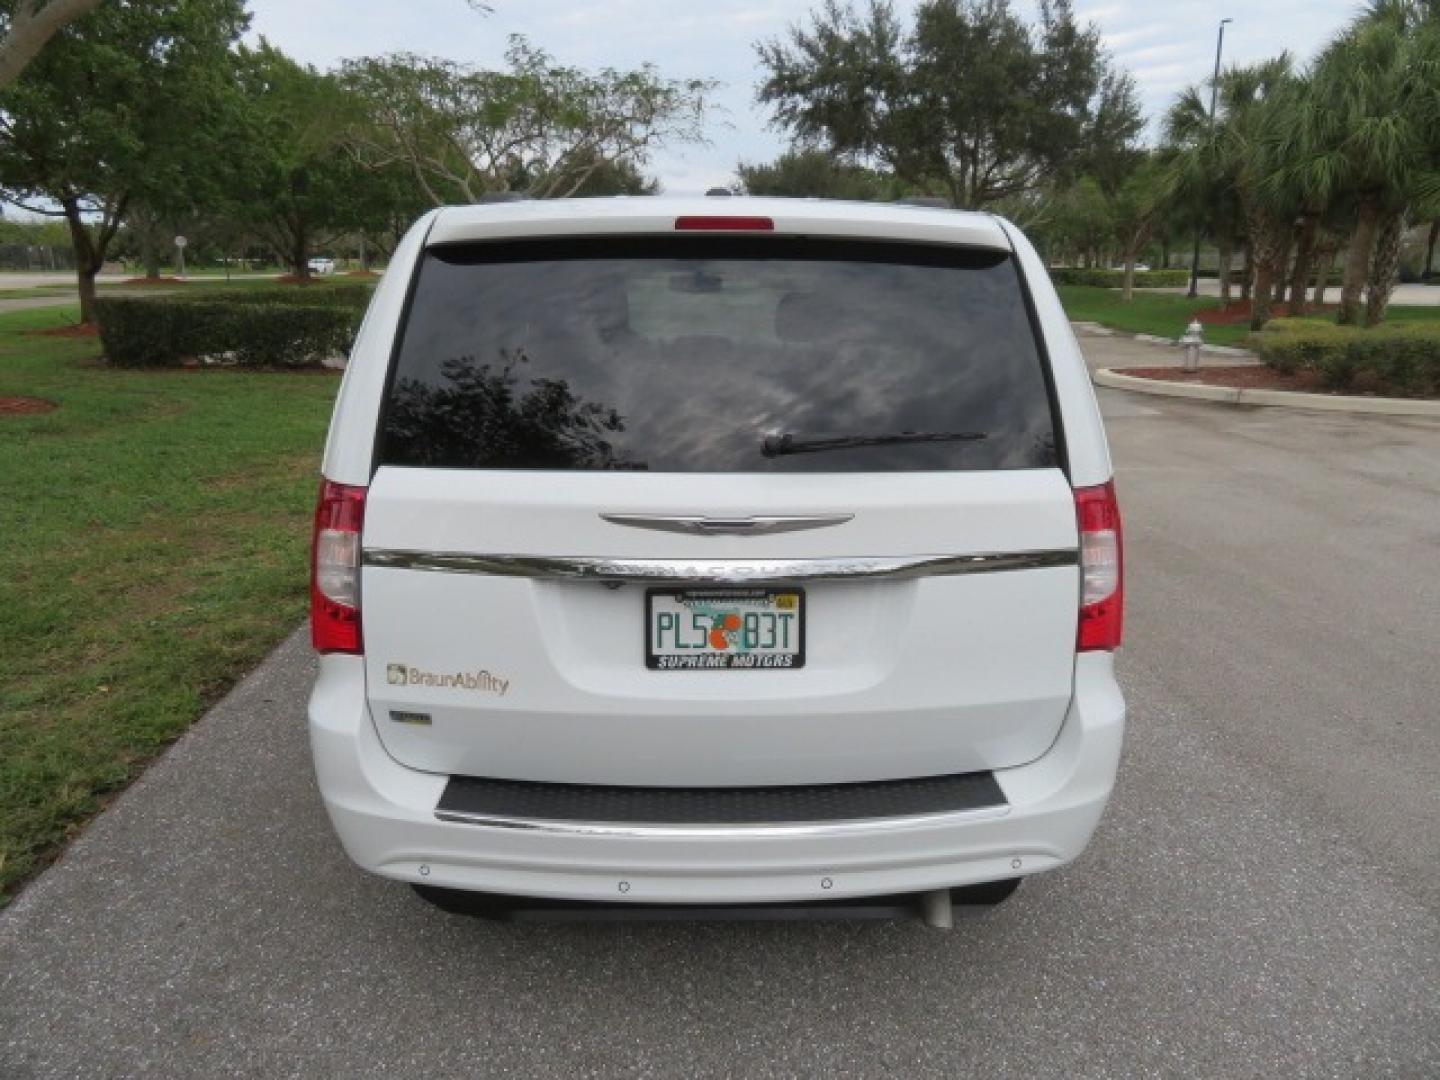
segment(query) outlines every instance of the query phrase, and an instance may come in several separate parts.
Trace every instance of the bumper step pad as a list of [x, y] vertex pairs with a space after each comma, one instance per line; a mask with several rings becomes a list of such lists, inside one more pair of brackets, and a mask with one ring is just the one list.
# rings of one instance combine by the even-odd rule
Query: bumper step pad
[[990, 771], [936, 777], [838, 784], [727, 788], [620, 787], [504, 780], [452, 776], [435, 810], [441, 820], [481, 823], [488, 821], [591, 823], [613, 825], [694, 826], [748, 826], [821, 824], [957, 813], [1006, 806], [1004, 794]]

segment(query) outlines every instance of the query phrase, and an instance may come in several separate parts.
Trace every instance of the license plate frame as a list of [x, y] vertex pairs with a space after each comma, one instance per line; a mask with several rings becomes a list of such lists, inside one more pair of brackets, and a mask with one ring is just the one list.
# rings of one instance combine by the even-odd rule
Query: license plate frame
[[[806, 661], [807, 612], [805, 590], [799, 587], [784, 585], [768, 586], [657, 586], [646, 589], [644, 600], [645, 663], [649, 670], [659, 671], [792, 671], [804, 668]], [[727, 648], [721, 649], [711, 645], [697, 646], [693, 653], [657, 652], [657, 625], [656, 598], [669, 597], [680, 603], [701, 606], [733, 604], [740, 609], [734, 612], [695, 612], [712, 619], [721, 614], [734, 614], [741, 619], [740, 625], [726, 629], [711, 621], [710, 632], [720, 628], [727, 638]], [[765, 651], [745, 646], [745, 637], [749, 631], [744, 622], [743, 609], [746, 604], [759, 608], [756, 614], [793, 615], [796, 644], [792, 651]], [[775, 633], [786, 626], [783, 620], [775, 624]], [[691, 624], [690, 633], [705, 633]], [[759, 635], [764, 632], [757, 625], [755, 632]]]

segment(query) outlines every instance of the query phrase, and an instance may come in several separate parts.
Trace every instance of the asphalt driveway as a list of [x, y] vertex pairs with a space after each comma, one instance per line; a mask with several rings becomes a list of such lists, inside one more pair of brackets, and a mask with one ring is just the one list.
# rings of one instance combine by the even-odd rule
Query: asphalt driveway
[[311, 664], [303, 638], [292, 638], [130, 790], [0, 917], [0, 1076], [348, 1076], [600, 1075], [1421, 1076], [1440, 1074], [1440, 614], [1440, 423], [1234, 408], [1104, 393], [1127, 525], [1130, 607], [1123, 675], [1132, 715], [1119, 789], [1092, 849], [1075, 866], [1030, 880], [1006, 907], [943, 934], [916, 923], [507, 926], [446, 917], [397, 886], [352, 870], [333, 839], [312, 786], [301, 712]]

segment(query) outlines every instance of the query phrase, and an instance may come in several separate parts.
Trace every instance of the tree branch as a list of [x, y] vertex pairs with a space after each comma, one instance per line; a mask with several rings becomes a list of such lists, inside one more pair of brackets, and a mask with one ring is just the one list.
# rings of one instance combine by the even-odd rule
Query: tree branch
[[0, 44], [0, 91], [12, 84], [51, 38], [67, 25], [97, 7], [100, 0], [21, 0], [16, 5], [8, 30]]

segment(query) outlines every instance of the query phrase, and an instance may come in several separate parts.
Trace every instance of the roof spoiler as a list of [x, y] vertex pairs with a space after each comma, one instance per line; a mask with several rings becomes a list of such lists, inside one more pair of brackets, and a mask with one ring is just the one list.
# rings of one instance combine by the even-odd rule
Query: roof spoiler
[[949, 209], [955, 209], [952, 200], [944, 196], [922, 195], [901, 196], [893, 200], [895, 204], [928, 208]]

